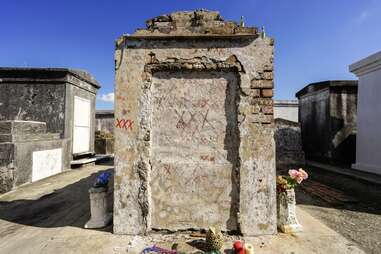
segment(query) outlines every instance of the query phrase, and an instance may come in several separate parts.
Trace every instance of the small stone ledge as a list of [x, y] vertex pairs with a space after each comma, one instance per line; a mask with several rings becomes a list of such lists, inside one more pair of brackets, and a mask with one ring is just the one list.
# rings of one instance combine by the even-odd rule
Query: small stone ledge
[[[146, 21], [146, 29], [137, 29], [134, 34], [121, 36], [123, 37], [134, 38], [144, 38], [191, 37], [195, 37], [199, 38], [206, 37], [224, 38], [229, 37], [258, 37], [259, 33], [257, 27], [247, 27], [241, 26], [235, 22], [231, 21], [226, 21], [220, 16], [219, 12], [204, 10], [198, 10], [192, 11], [175, 12], [171, 14], [161, 15]], [[121, 40], [119, 38], [117, 44], [119, 44]]]
[[[143, 83], [144, 88], [149, 88], [152, 76], [155, 72], [166, 71], [178, 71], [182, 70], [197, 71], [235, 71], [241, 77], [245, 72], [241, 63], [234, 54], [232, 55], [225, 60], [218, 60], [206, 57], [205, 56], [188, 59], [178, 58], [168, 58], [163, 61], [159, 61], [154, 53], [151, 52], [144, 67], [144, 71], [142, 74], [142, 80], [146, 83]], [[240, 87], [241, 92], [244, 97], [251, 97], [250, 106], [241, 111], [248, 117], [249, 122], [263, 124], [273, 124], [273, 89], [272, 71], [263, 73], [272, 73], [269, 75], [258, 75], [258, 77], [263, 79], [256, 79], [255, 85], [252, 83], [251, 87], [247, 89]]]
[[205, 57], [197, 57], [190, 59], [172, 58], [168, 58], [167, 60], [159, 62], [156, 58], [152, 52], [150, 62], [146, 64], [144, 68], [145, 74], [143, 74], [143, 77], [148, 78], [150, 76], [146, 74], [151, 74], [155, 72], [164, 71], [190, 70], [222, 70], [220, 71], [229, 70], [235, 70], [238, 72], [244, 72], [243, 66], [234, 55], [230, 56], [224, 61], [217, 60]]
[[91, 74], [88, 73], [88, 72], [76, 69], [60, 68], [32, 68], [24, 67], [26, 68], [18, 67], [0, 67], [0, 83], [38, 83], [59, 84], [69, 82], [68, 77], [72, 76], [78, 80], [83, 81], [89, 84], [95, 88], [100, 88], [100, 85]]

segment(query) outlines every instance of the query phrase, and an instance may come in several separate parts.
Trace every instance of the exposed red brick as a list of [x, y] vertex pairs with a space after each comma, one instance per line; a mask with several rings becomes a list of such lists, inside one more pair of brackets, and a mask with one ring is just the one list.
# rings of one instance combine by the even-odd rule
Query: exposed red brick
[[262, 89], [261, 92], [261, 96], [264, 97], [273, 97], [273, 89]]
[[273, 88], [273, 81], [271, 80], [257, 80], [253, 79], [251, 82], [251, 83], [250, 87], [253, 88]]
[[249, 117], [249, 121], [253, 123], [271, 123], [273, 120], [273, 115], [256, 114], [254, 114]]
[[267, 114], [273, 114], [273, 107], [271, 106], [263, 106], [262, 109], [262, 113]]

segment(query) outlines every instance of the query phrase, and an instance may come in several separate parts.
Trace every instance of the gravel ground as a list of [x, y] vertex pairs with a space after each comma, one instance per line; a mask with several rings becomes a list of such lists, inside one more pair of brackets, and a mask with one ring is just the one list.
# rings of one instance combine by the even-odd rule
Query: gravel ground
[[333, 204], [326, 202], [299, 188], [297, 191], [297, 204], [313, 216], [318, 219], [337, 232], [341, 234], [349, 240], [353, 241], [359, 245], [366, 253], [373, 254], [381, 254], [381, 186], [369, 184], [369, 183], [347, 177], [339, 176], [336, 174], [324, 172], [317, 168], [308, 168], [312, 179], [320, 182], [334, 188], [345, 192], [345, 194], [352, 196], [358, 199], [359, 203], [351, 203]]

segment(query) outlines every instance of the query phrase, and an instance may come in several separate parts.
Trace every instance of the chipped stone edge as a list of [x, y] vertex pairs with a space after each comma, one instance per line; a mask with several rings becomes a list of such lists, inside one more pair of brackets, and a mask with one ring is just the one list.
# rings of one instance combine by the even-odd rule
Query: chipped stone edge
[[[164, 60], [158, 60], [153, 52], [151, 52], [145, 65], [141, 76], [143, 81], [142, 86], [142, 95], [139, 101], [141, 112], [139, 116], [139, 129], [140, 127], [139, 136], [138, 151], [140, 151], [140, 156], [134, 166], [136, 172], [139, 177], [140, 181], [138, 193], [138, 203], [140, 207], [144, 232], [147, 233], [151, 230], [151, 210], [152, 206], [151, 202], [150, 179], [150, 174], [152, 169], [150, 148], [151, 144], [151, 127], [152, 111], [151, 92], [152, 78], [155, 72], [166, 71], [180, 71], [184, 70], [195, 71], [217, 71], [234, 72], [237, 76], [239, 93], [236, 102], [240, 101], [242, 97], [250, 96], [253, 94], [245, 92], [241, 85], [242, 79], [245, 71], [243, 66], [235, 55], [231, 55], [227, 59], [222, 61], [206, 57], [196, 57], [187, 59], [181, 58], [168, 58]], [[272, 115], [272, 111], [265, 114], [259, 111], [258, 118], [251, 118], [246, 115], [250, 112], [239, 110], [244, 106], [237, 104], [237, 118], [239, 127], [243, 121], [255, 122], [266, 125], [273, 123]], [[236, 173], [238, 189], [240, 194], [240, 187], [241, 149], [239, 149], [238, 168]], [[240, 198], [237, 199], [238, 207], [237, 211], [238, 227], [238, 232], [243, 234], [240, 224], [243, 215], [240, 211]], [[260, 98], [256, 98], [261, 108], [272, 107], [272, 99], [270, 98], [260, 101]], [[242, 138], [246, 135], [241, 133], [241, 128], [239, 128], [239, 137]], [[262, 78], [267, 79], [261, 75], [258, 79]], [[239, 144], [243, 145], [240, 139]], [[264, 94], [260, 93], [258, 97]]]

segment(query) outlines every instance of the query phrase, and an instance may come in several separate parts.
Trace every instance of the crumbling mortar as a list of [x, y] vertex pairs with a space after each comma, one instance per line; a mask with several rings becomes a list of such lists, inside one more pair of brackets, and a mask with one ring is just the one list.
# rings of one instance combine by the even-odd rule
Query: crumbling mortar
[[[149, 184], [150, 174], [150, 164], [149, 160], [150, 156], [150, 140], [151, 118], [150, 97], [150, 93], [151, 83], [146, 81], [142, 85], [142, 90], [143, 94], [139, 102], [141, 110], [139, 114], [139, 131], [138, 138], [144, 142], [138, 147], [138, 152], [140, 155], [140, 157], [136, 167], [137, 174], [139, 178], [138, 197], [137, 202], [140, 208], [144, 231], [147, 232], [150, 227], [150, 188]], [[148, 79], [149, 80], [150, 75], [147, 75]]]
[[[237, 143], [238, 143], [237, 152], [236, 164], [234, 165], [235, 173], [236, 184], [238, 193], [237, 202], [236, 212], [237, 224], [237, 230], [238, 234], [242, 234], [241, 222], [240, 211], [240, 207], [241, 199], [240, 201], [241, 188], [240, 184], [241, 180], [240, 172], [241, 168], [241, 158], [240, 149], [241, 141], [243, 134], [240, 130], [240, 118], [244, 121], [246, 117], [242, 114], [239, 110], [241, 102], [242, 96], [242, 85], [241, 76], [242, 75], [238, 74], [236, 92], [235, 104], [236, 110], [236, 114], [237, 118], [235, 119], [237, 122], [237, 129], [238, 133], [237, 138], [238, 138]], [[239, 64], [241, 64], [238, 60], [236, 56], [234, 56], [235, 60], [239, 62]], [[239, 116], [243, 115], [243, 119]]]
[[148, 219], [149, 211], [148, 188], [148, 171], [145, 163], [141, 157], [140, 159], [137, 165], [136, 164], [136, 168], [140, 181], [140, 185], [138, 189], [138, 199], [137, 201], [139, 205], [142, 215], [142, 219], [144, 224], [145, 230], [146, 232], [148, 229]]
[[[220, 69], [224, 71], [228, 71], [235, 70], [238, 76], [237, 88], [235, 103], [236, 104], [238, 129], [238, 144], [240, 144], [242, 134], [239, 130], [239, 126], [247, 117], [239, 111], [240, 105], [240, 98], [245, 97], [241, 85], [241, 72], [245, 72], [241, 63], [234, 54], [224, 61], [217, 60], [203, 56], [190, 59], [177, 58], [171, 57], [166, 60], [161, 62], [156, 58], [155, 54], [151, 52], [150, 55], [150, 60], [144, 67], [144, 71], [149, 74], [141, 76], [146, 77], [145, 81], [147, 81], [147, 77], [151, 77], [155, 71], [169, 71], [185, 69], [197, 70]], [[146, 186], [147, 182], [147, 175], [146, 171], [145, 174], [141, 174], [140, 177], [143, 182], [139, 191], [139, 204], [142, 210], [143, 220], [145, 221], [146, 229], [149, 229], [148, 215], [151, 208], [148, 203], [150, 198], [147, 197], [151, 194], [147, 189], [150, 186]], [[234, 178], [236, 182], [237, 192], [240, 193], [240, 171], [241, 159], [238, 148], [237, 160], [233, 167]], [[237, 231], [241, 233], [239, 206], [240, 208], [240, 199], [238, 194], [237, 207], [236, 206], [237, 227]], [[146, 90], [150, 90], [151, 86], [147, 84], [144, 84], [144, 97], [149, 96]], [[142, 139], [148, 140], [148, 136], [150, 136], [149, 128]], [[150, 145], [150, 142], [145, 142], [146, 146]], [[152, 168], [151, 162], [149, 160], [150, 168]], [[141, 196], [145, 194], [145, 198]], [[146, 167], [143, 168], [147, 171]]]
[[[215, 70], [228, 71], [235, 70], [239, 72], [245, 73], [243, 66], [234, 54], [223, 61], [205, 57], [197, 57], [189, 59], [171, 57], [164, 61], [158, 61], [155, 56], [151, 51], [150, 55], [151, 59], [144, 67], [144, 72], [148, 73], [152, 75], [154, 72], [165, 71], [174, 71], [186, 69], [187, 70]], [[146, 80], [149, 78], [143, 74], [146, 78], [142, 80]], [[155, 59], [153, 62], [152, 59]]]

